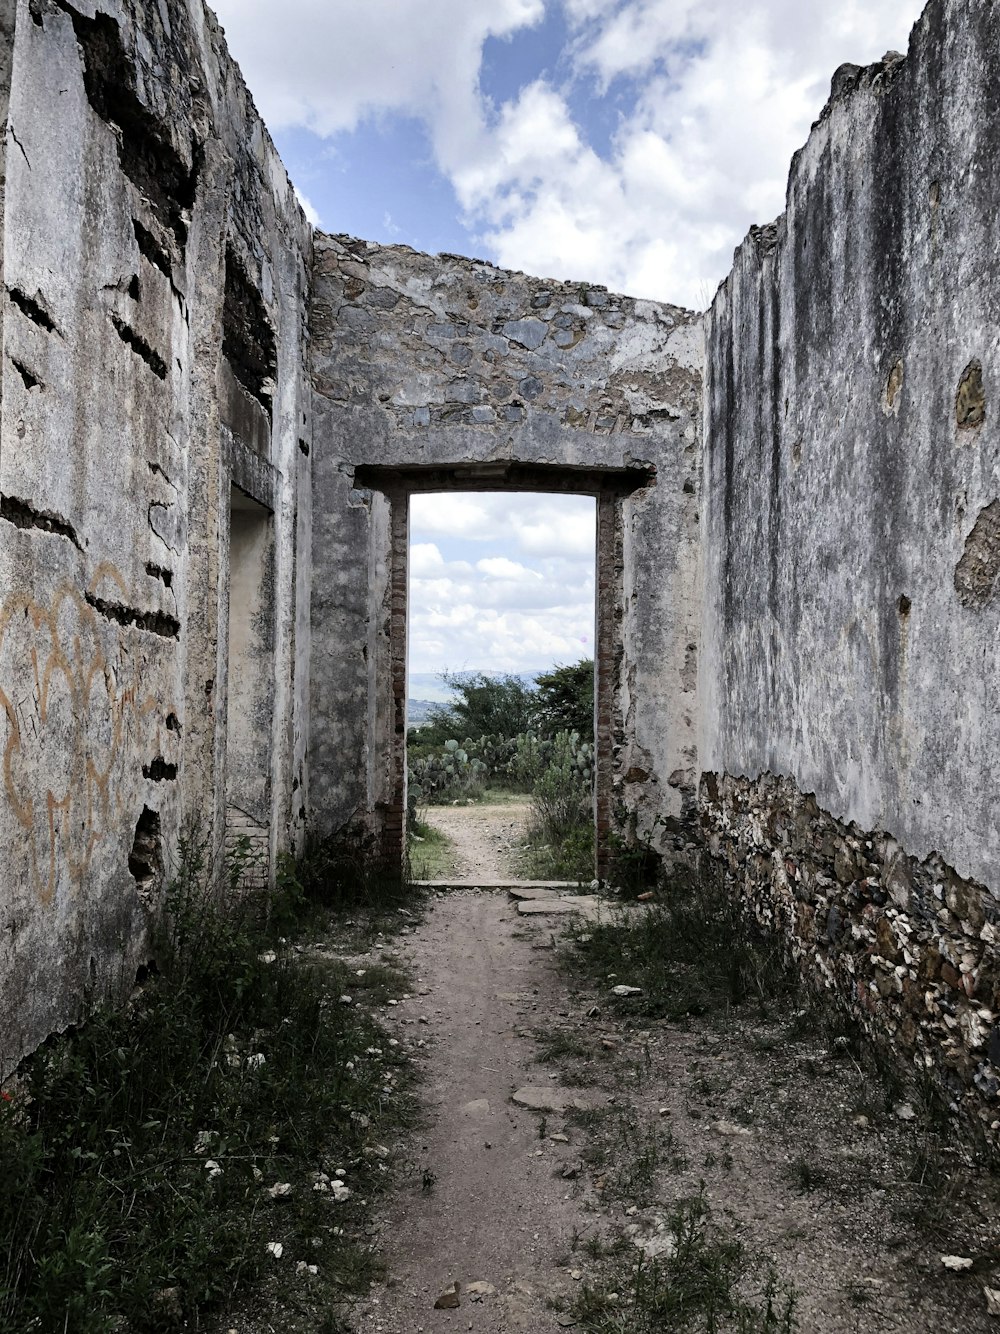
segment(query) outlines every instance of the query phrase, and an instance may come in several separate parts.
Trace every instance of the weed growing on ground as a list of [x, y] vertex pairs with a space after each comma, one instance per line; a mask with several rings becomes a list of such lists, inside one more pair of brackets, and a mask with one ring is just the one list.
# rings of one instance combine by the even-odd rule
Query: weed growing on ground
[[[413, 1114], [408, 1067], [363, 1005], [405, 981], [383, 969], [361, 976], [335, 961], [304, 962], [273, 937], [295, 920], [287, 870], [270, 914], [240, 892], [239, 874], [212, 876], [203, 839], [190, 827], [183, 839], [157, 952], [159, 971], [125, 1009], [97, 1008], [76, 1031], [52, 1040], [27, 1063], [11, 1097], [0, 1103], [0, 1177], [6, 1187], [0, 1225], [0, 1323], [10, 1329], [97, 1334], [116, 1327], [151, 1334], [180, 1327], [203, 1328], [206, 1315], [248, 1300], [296, 1313], [331, 1306], [379, 1272], [371, 1247], [356, 1241], [366, 1200], [388, 1177], [386, 1146]], [[293, 899], [306, 897], [298, 872]]]
[[656, 1334], [668, 1330], [675, 1334], [696, 1330], [714, 1334], [732, 1330], [744, 1334], [792, 1334], [797, 1328], [794, 1292], [778, 1282], [772, 1267], [749, 1255], [739, 1241], [722, 1233], [713, 1222], [703, 1193], [676, 1203], [665, 1226], [668, 1243], [658, 1258], [648, 1259], [641, 1250], [631, 1250], [638, 1263], [629, 1264], [621, 1248], [615, 1249], [598, 1286], [587, 1285], [569, 1308], [579, 1327], [591, 1334]]
[[640, 1206], [650, 1203], [655, 1199], [658, 1175], [666, 1171], [680, 1173], [686, 1166], [686, 1160], [668, 1126], [659, 1123], [647, 1124], [633, 1105], [625, 1103], [600, 1108], [569, 1112], [566, 1120], [586, 1130], [588, 1140], [582, 1159], [589, 1166], [596, 1181], [601, 1183], [602, 1199], [621, 1200]]
[[629, 999], [622, 1008], [622, 1013], [672, 1019], [721, 1011], [750, 1000], [764, 1012], [775, 1002], [794, 996], [800, 983], [784, 960], [780, 943], [767, 941], [744, 920], [720, 873], [712, 868], [700, 875], [687, 877], [661, 887], [658, 899], [640, 908], [623, 909], [609, 921], [570, 928], [571, 951], [564, 957], [570, 966], [604, 982], [613, 974], [618, 982], [641, 988], [641, 994]]
[[415, 819], [409, 829], [410, 874], [415, 881], [446, 880], [456, 872], [454, 843], [448, 836], [426, 821]]

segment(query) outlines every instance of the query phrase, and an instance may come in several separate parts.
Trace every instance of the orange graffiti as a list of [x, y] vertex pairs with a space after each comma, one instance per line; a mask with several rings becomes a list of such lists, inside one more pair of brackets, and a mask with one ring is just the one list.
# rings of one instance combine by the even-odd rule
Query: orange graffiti
[[5, 715], [7, 736], [2, 759], [3, 788], [14, 815], [27, 840], [32, 888], [43, 906], [53, 901], [62, 856], [72, 881], [79, 883], [90, 865], [96, 847], [112, 829], [127, 803], [122, 792], [115, 801], [114, 778], [124, 741], [158, 708], [155, 699], [140, 691], [139, 665], [130, 653], [122, 628], [100, 616], [91, 604], [105, 588], [115, 602], [129, 604], [127, 586], [118, 569], [102, 561], [84, 594], [68, 583], [58, 587], [47, 606], [28, 596], [13, 596], [0, 610], [0, 727]]

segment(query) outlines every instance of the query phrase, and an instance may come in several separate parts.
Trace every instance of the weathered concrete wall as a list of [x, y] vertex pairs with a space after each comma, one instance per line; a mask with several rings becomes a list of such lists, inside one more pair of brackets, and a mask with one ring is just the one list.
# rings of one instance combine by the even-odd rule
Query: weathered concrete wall
[[618, 623], [605, 668], [617, 683], [610, 727], [616, 792], [648, 827], [657, 814], [677, 818], [695, 779], [695, 668], [702, 343], [700, 317], [674, 307], [633, 300], [580, 284], [550, 283], [452, 256], [433, 257], [338, 237], [318, 236], [311, 312], [315, 442], [311, 785], [316, 819], [330, 829], [353, 822], [371, 831], [393, 808], [390, 756], [394, 729], [402, 724], [391, 708], [389, 630], [392, 611], [390, 506], [379, 490], [355, 486], [357, 468], [381, 468], [384, 486], [404, 498], [407, 490], [513, 486], [520, 466], [531, 471], [532, 485], [597, 491], [603, 474], [627, 473], [617, 519], [622, 535], [616, 563]]
[[752, 231], [712, 306], [707, 333], [705, 484], [705, 622], [701, 674], [703, 788], [707, 825], [760, 908], [766, 900], [827, 979], [835, 978], [873, 1027], [892, 1032], [919, 1063], [975, 1075], [981, 1094], [995, 1094], [1000, 1035], [993, 1022], [1000, 998], [993, 929], [1000, 918], [996, 773], [1000, 759], [997, 575], [1000, 571], [997, 386], [1000, 381], [996, 231], [999, 124], [991, 108], [1000, 72], [1000, 22], [991, 0], [931, 0], [912, 37], [908, 57], [836, 73], [831, 101], [792, 166], [786, 212], [774, 227]]
[[5, 118], [0, 474], [0, 862], [0, 1066], [5, 1070], [55, 1028], [75, 1020], [86, 997], [130, 987], [185, 812], [198, 811], [219, 848], [224, 833], [229, 526], [232, 482], [267, 508], [273, 678], [262, 752], [269, 770], [270, 808], [253, 812], [267, 851], [290, 838], [300, 805], [305, 745], [305, 679], [293, 673], [295, 630], [309, 614], [295, 572], [295, 546], [308, 562], [308, 530], [296, 519], [299, 503], [308, 516], [308, 400], [303, 391], [303, 317], [311, 234], [214, 20], [198, 0], [21, 0], [0, 6], [0, 108]]

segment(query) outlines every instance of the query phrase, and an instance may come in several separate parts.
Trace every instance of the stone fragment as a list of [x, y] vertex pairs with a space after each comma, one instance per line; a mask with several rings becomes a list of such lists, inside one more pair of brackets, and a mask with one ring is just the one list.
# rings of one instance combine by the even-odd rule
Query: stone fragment
[[711, 1129], [715, 1134], [725, 1137], [746, 1137], [750, 1136], [752, 1132], [749, 1128], [724, 1120], [720, 1120], [712, 1124]]
[[623, 998], [637, 996], [642, 994], [642, 988], [623, 984], [617, 984], [612, 989], [612, 995]]
[[460, 1307], [460, 1284], [456, 1281], [442, 1292], [435, 1301], [434, 1305], [434, 1309], [456, 1309]]
[[465, 1285], [465, 1292], [467, 1296], [471, 1296], [474, 1301], [481, 1301], [484, 1297], [496, 1295], [496, 1287], [487, 1281], [476, 1281]]
[[561, 1114], [568, 1109], [585, 1110], [594, 1105], [596, 1100], [593, 1095], [586, 1095], [577, 1090], [572, 1090], [560, 1087], [529, 1086], [520, 1088], [512, 1094], [511, 1101], [516, 1105], [535, 1111]]
[[974, 1262], [971, 1258], [952, 1255], [942, 1255], [941, 1261], [944, 1268], [950, 1271], [959, 1272], [970, 1270], [973, 1268]]
[[1000, 1289], [995, 1289], [988, 1287], [983, 1288], [988, 1315], [992, 1317], [1000, 1317]]
[[510, 340], [532, 351], [540, 347], [548, 332], [546, 323], [534, 317], [528, 317], [520, 320], [509, 321], [503, 325], [503, 333]]
[[484, 1098], [480, 1098], [466, 1103], [462, 1106], [461, 1111], [463, 1115], [477, 1117], [490, 1114], [490, 1105], [488, 1099]]
[[903, 1121], [911, 1121], [916, 1119], [917, 1114], [911, 1103], [905, 1102], [897, 1105], [894, 1109], [894, 1113], [897, 1118]]

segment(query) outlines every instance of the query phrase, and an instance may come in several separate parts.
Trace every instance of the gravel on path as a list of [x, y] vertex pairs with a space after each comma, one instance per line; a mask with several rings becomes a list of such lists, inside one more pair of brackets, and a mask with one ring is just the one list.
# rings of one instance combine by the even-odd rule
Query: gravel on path
[[485, 881], [516, 881], [520, 878], [516, 863], [517, 851], [526, 838], [531, 804], [525, 800], [512, 802], [428, 807], [425, 818], [426, 823], [442, 832], [453, 842], [457, 873], [454, 881], [472, 884]]

